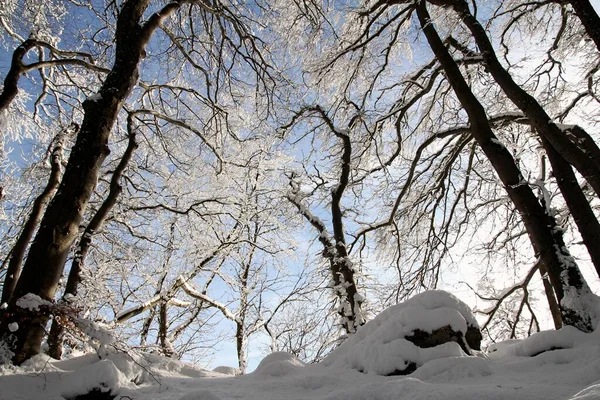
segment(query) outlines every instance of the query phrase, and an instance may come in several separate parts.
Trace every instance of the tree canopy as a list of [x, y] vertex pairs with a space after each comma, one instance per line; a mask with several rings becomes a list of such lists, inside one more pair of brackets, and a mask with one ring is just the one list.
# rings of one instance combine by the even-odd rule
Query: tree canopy
[[570, 324], [585, 332], [595, 329], [600, 311], [596, 290], [600, 274], [599, 219], [600, 170], [598, 73], [600, 62], [600, 20], [589, 1], [490, 1], [442, 0], [334, 2], [267, 0], [135, 0], [49, 1], [9, 0], [0, 12], [1, 63], [0, 122], [0, 175], [1, 288], [0, 333], [16, 365], [39, 353], [45, 341], [52, 357], [102, 342], [107, 334], [121, 346], [199, 360], [208, 358], [216, 344], [228, 340], [236, 348], [240, 371], [247, 369], [249, 344], [268, 343], [269, 350], [286, 350], [307, 361], [319, 360], [381, 310], [424, 290], [461, 283], [478, 303], [487, 341], [532, 334], [551, 317], [555, 328]]

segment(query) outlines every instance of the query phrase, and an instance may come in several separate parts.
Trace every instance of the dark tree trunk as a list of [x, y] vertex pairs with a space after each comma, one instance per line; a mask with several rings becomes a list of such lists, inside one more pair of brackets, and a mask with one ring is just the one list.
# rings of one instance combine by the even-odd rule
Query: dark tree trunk
[[155, 317], [156, 312], [156, 308], [155, 307], [151, 309], [150, 310], [150, 311], [144, 322], [140, 335], [140, 346], [145, 346], [147, 343], [147, 341], [151, 325]]
[[[560, 155], [578, 170], [594, 189], [597, 195], [600, 195], [600, 149], [583, 128], [577, 127], [577, 132], [571, 132], [573, 136], [579, 135], [578, 140], [572, 141], [566, 133], [552, 119], [534, 97], [529, 94], [516, 83], [510, 74], [500, 63], [485, 30], [472, 14], [466, 1], [462, 0], [454, 0], [447, 2], [436, 0], [432, 3], [452, 6], [472, 34], [478, 47], [481, 51], [487, 69], [508, 97], [527, 117], [539, 135], [543, 136], [556, 150]], [[578, 145], [579, 140], [583, 139], [582, 145]]]
[[241, 374], [245, 374], [247, 367], [247, 361], [245, 352], [246, 348], [246, 341], [244, 325], [245, 321], [244, 315], [240, 314], [239, 319], [236, 323], [236, 348], [237, 352], [238, 362], [239, 369]]
[[[39, 352], [49, 316], [43, 313], [34, 313], [16, 306], [16, 301], [29, 292], [46, 300], [52, 301], [71, 246], [76, 236], [90, 197], [96, 185], [100, 168], [109, 151], [108, 144], [109, 135], [124, 102], [137, 82], [139, 75], [138, 67], [148, 40], [161, 21], [180, 7], [181, 2], [172, 2], [150, 17], [146, 23], [140, 24], [150, 0], [128, 0], [123, 3], [117, 21], [115, 40], [116, 45], [114, 65], [96, 96], [83, 101], [84, 116], [81, 128], [71, 154], [59, 189], [46, 211], [36, 236], [32, 244], [20, 278], [7, 311], [8, 317], [0, 327], [0, 336], [13, 336], [15, 348], [13, 362], [19, 364]], [[13, 335], [8, 328], [8, 323], [18, 323], [19, 328]]]
[[46, 186], [41, 194], [35, 199], [32, 209], [14, 246], [11, 251], [1, 297], [0, 304], [9, 303], [19, 278], [22, 264], [25, 253], [39, 223], [45, 207], [50, 199], [54, 194], [59, 185], [62, 171], [63, 153], [63, 148], [67, 130], [61, 132], [56, 136], [51, 145], [52, 150], [50, 156], [51, 172]]
[[548, 142], [543, 136], [542, 143], [545, 149], [550, 163], [552, 167], [552, 171], [569, 210], [577, 226], [599, 277], [600, 277], [600, 224], [578, 182], [574, 172], [571, 166]]
[[563, 326], [562, 318], [560, 308], [556, 299], [555, 293], [551, 283], [548, 277], [547, 269], [540, 263], [539, 271], [544, 287], [544, 291], [553, 320], [554, 325], [556, 330], [562, 328]]
[[576, 14], [581, 21], [588, 35], [594, 42], [598, 50], [600, 51], [600, 20], [594, 8], [588, 0], [570, 0], [566, 2], [571, 4]]
[[[319, 106], [304, 109], [303, 112], [315, 112], [320, 116], [334, 135], [342, 141], [341, 168], [339, 180], [332, 191], [331, 212], [333, 231], [333, 240], [329, 235], [326, 227], [321, 220], [313, 216], [301, 203], [297, 195], [298, 190], [294, 189], [294, 196], [288, 195], [288, 200], [294, 204], [300, 212], [319, 232], [319, 239], [324, 249], [322, 254], [329, 262], [335, 292], [340, 304], [339, 312], [344, 330], [349, 334], [353, 334], [365, 321], [362, 311], [363, 298], [358, 291], [354, 266], [349, 256], [345, 239], [341, 201], [349, 182], [352, 152], [352, 145], [349, 135], [336, 127], [325, 111]], [[349, 126], [355, 121], [352, 119]]]
[[[455, 9], [465, 24], [469, 28], [482, 52], [489, 71], [505, 93], [526, 115], [539, 135], [543, 146], [546, 151], [559, 187], [570, 211], [573, 216], [599, 276], [600, 274], [600, 225], [578, 183], [570, 164], [575, 165], [599, 195], [600, 173], [599, 165], [600, 159], [600, 151], [596, 144], [582, 128], [576, 126], [568, 129], [568, 133], [576, 138], [577, 145], [571, 141], [566, 133], [558, 128], [537, 101], [512, 80], [510, 75], [498, 61], [491, 43], [484, 29], [470, 12], [467, 3], [463, 0], [457, 0], [452, 3]], [[571, 161], [580, 154], [588, 160], [585, 167]]]
[[547, 270], [559, 302], [564, 323], [588, 332], [593, 329], [590, 312], [579, 305], [578, 300], [592, 295], [580, 272], [577, 265], [567, 252], [562, 237], [562, 232], [557, 227], [554, 218], [546, 213], [545, 209], [540, 203], [527, 183], [523, 181], [522, 175], [511, 154], [498, 140], [491, 129], [484, 109], [473, 93], [462, 75], [458, 66], [445, 47], [432, 22], [427, 10], [425, 1], [421, 0], [417, 5], [417, 15], [428, 42], [438, 60], [444, 69], [448, 80], [469, 118], [472, 135], [482, 149], [501, 180], [510, 198], [521, 215], [534, 250]]
[[[63, 300], [68, 301], [73, 297], [77, 296], [79, 283], [81, 282], [81, 274], [93, 237], [102, 227], [112, 209], [116, 203], [122, 191], [120, 180], [135, 150], [138, 146], [135, 140], [135, 131], [132, 125], [132, 117], [130, 113], [128, 120], [128, 128], [129, 138], [128, 145], [124, 153], [111, 178], [109, 192], [106, 198], [87, 226], [82, 235], [78, 245], [75, 250], [75, 256], [73, 260], [64, 292]], [[61, 359], [62, 355], [62, 341], [64, 329], [56, 319], [54, 318], [48, 340], [49, 349], [47, 354], [56, 359]]]
[[3, 89], [0, 95], [0, 114], [6, 110], [18, 93], [18, 82], [25, 69], [22, 61], [27, 52], [36, 46], [36, 41], [33, 39], [26, 39], [20, 46], [15, 49], [12, 56], [11, 67], [5, 78], [3, 85]]
[[168, 339], [168, 327], [167, 306], [167, 302], [162, 302], [159, 307], [159, 341], [163, 355], [170, 357], [174, 354], [170, 343]]

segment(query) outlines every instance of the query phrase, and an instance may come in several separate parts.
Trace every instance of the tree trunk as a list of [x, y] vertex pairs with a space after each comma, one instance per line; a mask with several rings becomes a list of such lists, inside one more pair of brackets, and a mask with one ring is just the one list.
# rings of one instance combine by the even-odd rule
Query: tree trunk
[[46, 205], [55, 192], [59, 185], [62, 171], [63, 153], [64, 143], [67, 131], [66, 130], [59, 133], [53, 141], [52, 150], [50, 157], [51, 170], [48, 182], [42, 193], [35, 199], [32, 209], [14, 246], [11, 251], [1, 297], [0, 304], [8, 303], [11, 298], [18, 281], [24, 256], [31, 239], [33, 236], [42, 216], [43, 211]]
[[164, 356], [169, 357], [173, 356], [173, 349], [168, 339], [168, 327], [167, 306], [167, 302], [162, 302], [159, 307], [159, 340], [162, 352]]
[[542, 263], [541, 265], [540, 263], [539, 270], [544, 287], [544, 289], [550, 312], [552, 316], [555, 328], [557, 330], [563, 327], [562, 318], [560, 308], [556, 299], [555, 293], [551, 283], [548, 276], [547, 270]]
[[24, 70], [23, 62], [22, 61], [27, 52], [36, 46], [36, 41], [33, 39], [26, 39], [20, 46], [15, 49], [12, 56], [11, 67], [5, 78], [3, 85], [3, 89], [0, 95], [0, 114], [2, 114], [9, 106], [18, 93], [18, 81]]
[[[331, 214], [333, 230], [333, 239], [329, 236], [326, 226], [319, 218], [311, 214], [309, 210], [301, 204], [301, 200], [298, 196], [299, 189], [291, 182], [293, 194], [287, 196], [288, 200], [298, 208], [299, 212], [319, 231], [319, 239], [324, 249], [322, 254], [329, 262], [332, 279], [336, 296], [340, 304], [338, 311], [344, 329], [347, 334], [353, 334], [365, 321], [362, 311], [363, 298], [358, 291], [354, 266], [349, 256], [345, 239], [341, 201], [349, 182], [352, 152], [352, 145], [349, 135], [344, 131], [337, 128], [324, 110], [319, 106], [304, 109], [303, 112], [316, 112], [323, 120], [334, 135], [342, 141], [341, 172], [337, 183], [331, 193]], [[349, 125], [351, 126], [354, 120], [353, 118]]]
[[[132, 115], [130, 114], [128, 121], [128, 128], [129, 138], [128, 145], [111, 178], [109, 193], [104, 201], [84, 231], [82, 235], [79, 243], [75, 250], [75, 256], [73, 260], [64, 292], [63, 300], [69, 302], [77, 295], [79, 283], [81, 282], [81, 271], [85, 264], [86, 257], [92, 242], [92, 238], [102, 227], [110, 212], [116, 203], [122, 190], [120, 180], [135, 150], [138, 146], [135, 140], [135, 133], [132, 123]], [[56, 359], [61, 359], [62, 355], [62, 340], [64, 333], [64, 329], [56, 319], [54, 318], [48, 339], [49, 350], [48, 355]]]
[[[453, 0], [449, 2], [461, 19], [471, 32], [477, 45], [480, 49], [487, 69], [508, 97], [527, 117], [539, 135], [543, 136], [556, 150], [566, 160], [578, 170], [594, 189], [597, 195], [600, 195], [600, 150], [596, 144], [582, 128], [576, 127], [577, 132], [570, 132], [572, 136], [581, 135], [573, 142], [564, 130], [556, 124], [534, 97], [529, 94], [516, 83], [510, 74], [500, 63], [485, 30], [472, 14], [466, 1], [462, 0]], [[577, 143], [583, 138], [581, 148]]]
[[599, 277], [600, 277], [600, 225], [597, 218], [579, 184], [570, 164], [552, 147], [543, 136], [541, 139], [558, 185], [569, 210], [576, 224]]
[[[491, 43], [484, 29], [470, 12], [467, 3], [463, 0], [453, 1], [453, 6], [473, 35], [477, 44], [482, 51], [488, 70], [506, 94], [526, 115], [540, 137], [543, 146], [546, 151], [559, 187], [570, 211], [573, 216], [599, 276], [600, 276], [600, 245], [600, 225], [578, 183], [570, 164], [575, 165], [599, 195], [600, 173], [599, 165], [600, 157], [600, 151], [596, 144], [582, 128], [576, 126], [568, 129], [568, 133], [576, 138], [576, 142], [580, 143], [580, 147], [572, 142], [564, 131], [558, 128], [537, 101], [513, 81], [511, 76], [498, 61]], [[590, 168], [582, 166], [567, 160], [571, 157], [577, 158], [578, 152], [587, 159]]]
[[458, 66], [445, 47], [434, 26], [427, 10], [425, 1], [421, 0], [417, 5], [417, 15], [428, 42], [438, 60], [444, 69], [448, 80], [468, 116], [473, 136], [489, 160], [503, 184], [508, 194], [521, 216], [533, 247], [543, 265], [547, 268], [549, 277], [555, 290], [561, 309], [562, 318], [565, 324], [572, 325], [587, 333], [593, 329], [593, 322], [589, 310], [581, 305], [592, 295], [576, 264], [566, 249], [562, 237], [562, 233], [557, 227], [554, 218], [546, 213], [545, 208], [540, 204], [529, 185], [524, 181], [521, 173], [509, 151], [498, 141], [490, 126], [484, 109], [473, 93], [462, 75]]
[[566, 2], [571, 4], [576, 14], [581, 21], [588, 35], [594, 42], [598, 50], [600, 51], [600, 20], [594, 8], [588, 0], [570, 0]]
[[[13, 336], [14, 350], [13, 363], [19, 364], [40, 352], [40, 348], [49, 316], [42, 313], [36, 313], [17, 307], [17, 300], [29, 292], [46, 300], [52, 301], [71, 246], [76, 236], [90, 197], [96, 185], [100, 168], [109, 151], [108, 146], [109, 135], [124, 102], [138, 80], [139, 74], [138, 68], [149, 38], [162, 21], [180, 7], [181, 2], [172, 2], [150, 17], [145, 24], [140, 23], [150, 0], [128, 0], [123, 3], [117, 19], [115, 39], [116, 44], [114, 65], [97, 94], [83, 101], [84, 116], [81, 128], [71, 154], [59, 189], [46, 211], [31, 247], [20, 278], [7, 311], [9, 316], [0, 327], [0, 336]], [[13, 334], [7, 327], [16, 322], [20, 328]]]

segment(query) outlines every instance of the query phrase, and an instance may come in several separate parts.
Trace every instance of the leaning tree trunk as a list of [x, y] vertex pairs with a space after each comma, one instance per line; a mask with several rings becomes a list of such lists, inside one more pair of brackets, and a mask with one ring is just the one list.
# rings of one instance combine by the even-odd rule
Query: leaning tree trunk
[[558, 186], [577, 227], [599, 277], [600, 277], [600, 224], [578, 182], [574, 172], [571, 166], [548, 142], [543, 136], [541, 139], [550, 163]]
[[600, 52], [600, 19], [594, 8], [588, 0], [570, 0], [566, 2], [571, 4], [577, 16], [581, 21], [588, 35], [594, 42]]
[[483, 55], [484, 60], [488, 70], [505, 93], [526, 115], [540, 137], [556, 178], [558, 186], [577, 225], [599, 277], [600, 275], [600, 247], [597, 243], [600, 239], [600, 225], [579, 185], [570, 164], [575, 166], [592, 186], [599, 196], [600, 192], [600, 151], [591, 137], [580, 127], [570, 128], [569, 134], [576, 138], [574, 143], [569, 139], [567, 134], [554, 123], [539, 103], [516, 83], [506, 69], [501, 65], [496, 56], [492, 45], [484, 29], [470, 12], [468, 5], [464, 0], [454, 0], [452, 5], [472, 34]]
[[45, 206], [56, 191], [59, 185], [62, 171], [63, 153], [63, 148], [67, 130], [63, 130], [56, 136], [51, 145], [52, 151], [50, 157], [51, 170], [47, 185], [39, 196], [35, 200], [30, 213], [17, 240], [10, 253], [10, 257], [1, 294], [0, 304], [8, 303], [12, 296], [20, 275], [23, 260], [27, 248], [41, 219]]
[[546, 268], [555, 291], [560, 305], [563, 322], [568, 325], [572, 325], [583, 331], [590, 332], [593, 328], [591, 311], [582, 304], [590, 299], [592, 294], [581, 274], [577, 265], [567, 251], [562, 238], [562, 231], [557, 228], [555, 219], [546, 212], [527, 183], [523, 181], [523, 177], [511, 154], [497, 139], [490, 126], [484, 108], [472, 92], [456, 63], [442, 42], [432, 22], [426, 7], [426, 0], [420, 0], [416, 7], [417, 15], [428, 42], [436, 57], [444, 69], [448, 80], [469, 118], [472, 134], [497, 173], [512, 201], [520, 214], [535, 252], [539, 255], [540, 260]]
[[[129, 138], [127, 147], [111, 178], [109, 192], [106, 198], [87, 226], [82, 235], [78, 245], [75, 250], [75, 255], [73, 260], [64, 292], [63, 299], [68, 302], [77, 295], [79, 283], [81, 282], [81, 273], [84, 266], [87, 255], [91, 245], [93, 236], [101, 229], [110, 212], [116, 203], [122, 191], [120, 180], [135, 150], [138, 146], [135, 140], [135, 131], [133, 125], [131, 112], [128, 118], [128, 132]], [[48, 355], [56, 359], [62, 358], [62, 349], [64, 329], [55, 316], [51, 328], [47, 342], [49, 346]]]
[[[49, 316], [18, 307], [18, 298], [30, 293], [39, 296], [43, 299], [52, 301], [70, 248], [76, 236], [90, 197], [96, 185], [100, 168], [109, 151], [108, 144], [110, 133], [123, 104], [139, 78], [139, 64], [144, 54], [144, 49], [152, 34], [163, 20], [179, 8], [182, 2], [170, 2], [161, 11], [152, 15], [145, 24], [140, 22], [151, 0], [128, 0], [123, 3], [118, 16], [115, 37], [116, 48], [114, 65], [97, 94], [83, 101], [84, 118], [58, 191], [45, 213], [31, 248], [7, 311], [8, 317], [0, 327], [0, 336], [12, 336], [11, 341], [14, 345], [13, 363], [19, 364], [40, 352], [40, 348]], [[13, 333], [10, 328], [14, 331], [18, 323], [18, 329]]]
[[[444, 6], [451, 6], [457, 13], [472, 34], [475, 41], [480, 50], [487, 69], [497, 83], [512, 102], [525, 114], [540, 136], [542, 136], [555, 148], [557, 152], [576, 168], [594, 189], [597, 195], [600, 195], [600, 149], [586, 131], [580, 127], [569, 129], [569, 134], [555, 123], [535, 98], [528, 93], [515, 82], [510, 74], [500, 63], [484, 28], [470, 11], [467, 2], [463, 0], [453, 0], [449, 1], [431, 0], [433, 4]], [[573, 142], [569, 137], [576, 138]]]

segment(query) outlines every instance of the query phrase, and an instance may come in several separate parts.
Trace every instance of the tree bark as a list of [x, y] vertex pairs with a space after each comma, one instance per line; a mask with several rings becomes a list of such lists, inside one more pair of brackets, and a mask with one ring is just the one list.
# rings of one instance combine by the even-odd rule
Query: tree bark
[[443, 44], [432, 22], [426, 7], [426, 0], [421, 0], [416, 5], [417, 15], [428, 42], [436, 57], [444, 69], [448, 80], [469, 118], [473, 136], [489, 160], [503, 184], [510, 198], [519, 212], [525, 226], [534, 250], [547, 270], [561, 308], [562, 317], [565, 324], [574, 326], [587, 333], [593, 329], [592, 318], [589, 311], [578, 302], [587, 300], [592, 295], [575, 262], [567, 251], [562, 238], [562, 234], [553, 217], [547, 214], [545, 208], [541, 205], [528, 184], [524, 181], [521, 173], [509, 151], [500, 143], [490, 127], [484, 108], [472, 92], [455, 62]]
[[[592, 186], [597, 195], [600, 195], [600, 149], [587, 133], [581, 127], [576, 127], [576, 132], [568, 132], [557, 125], [533, 96], [529, 94], [516, 83], [510, 74], [500, 63], [485, 30], [478, 21], [471, 13], [467, 2], [463, 0], [453, 0], [446, 2], [436, 0], [431, 3], [452, 7], [472, 34], [477, 45], [480, 49], [487, 69], [497, 83], [512, 102], [525, 114], [540, 136], [544, 137], [569, 164], [573, 165]], [[583, 139], [581, 148], [577, 143]], [[573, 136], [576, 140], [571, 140], [568, 136]]]
[[[349, 182], [352, 152], [352, 145], [349, 135], [336, 127], [325, 111], [319, 106], [305, 108], [299, 115], [304, 112], [314, 112], [319, 115], [334, 135], [341, 140], [342, 145], [341, 164], [341, 170], [339, 178], [331, 193], [331, 218], [333, 229], [333, 239], [329, 235], [327, 229], [323, 222], [302, 205], [298, 195], [299, 189], [291, 182], [293, 190], [287, 197], [290, 202], [296, 206], [299, 211], [316, 229], [319, 233], [319, 240], [324, 248], [323, 255], [329, 262], [335, 292], [340, 304], [338, 312], [341, 318], [342, 325], [347, 334], [353, 334], [365, 321], [362, 311], [363, 297], [358, 293], [354, 265], [350, 259], [345, 239], [341, 201]], [[355, 119], [349, 123], [350, 127]]]
[[168, 329], [167, 306], [167, 302], [162, 302], [159, 307], [159, 341], [163, 355], [167, 357], [171, 357], [174, 353], [171, 345], [168, 339]]
[[[8, 303], [12, 296], [20, 275], [23, 259], [28, 246], [41, 219], [45, 207], [50, 199], [56, 191], [59, 185], [62, 171], [64, 141], [68, 130], [64, 130], [55, 137], [51, 146], [52, 150], [50, 157], [51, 170], [47, 185], [39, 196], [35, 200], [31, 211], [21, 233], [11, 251], [1, 297], [0, 304]], [[68, 129], [76, 127], [75, 125]]]
[[[505, 93], [526, 115], [540, 137], [543, 146], [546, 151], [560, 190], [577, 225], [599, 277], [600, 275], [600, 242], [600, 225], [577, 181], [576, 177], [570, 165], [573, 164], [593, 187], [597, 194], [600, 194], [600, 171], [599, 167], [600, 151], [591, 137], [581, 128], [577, 126], [562, 130], [555, 124], [536, 100], [518, 85], [514, 81], [506, 69], [499, 63], [492, 45], [484, 29], [470, 12], [468, 5], [464, 0], [453, 0], [452, 5], [474, 37], [477, 44], [482, 51], [484, 59], [489, 71]], [[573, 157], [579, 161], [578, 154], [587, 159], [586, 166], [572, 162]], [[577, 145], [567, 137], [573, 136]]]
[[[116, 203], [122, 191], [120, 180], [138, 145], [135, 140], [135, 131], [133, 125], [131, 112], [128, 118], [128, 145], [111, 178], [109, 192], [106, 198], [87, 226], [82, 235], [78, 245], [75, 250], [75, 256], [73, 260], [64, 292], [63, 300], [68, 302], [78, 294], [78, 287], [81, 280], [81, 272], [84, 267], [86, 258], [92, 242], [93, 237], [102, 227], [112, 209]], [[64, 333], [64, 328], [54, 318], [47, 343], [49, 344], [48, 355], [56, 359], [61, 359], [62, 355], [62, 340]]]
[[[60, 50], [46, 42], [31, 38], [29, 38], [24, 41], [14, 50], [11, 62], [11, 66], [4, 80], [2, 92], [0, 92], [0, 114], [7, 110], [9, 106], [18, 93], [18, 82], [21, 76], [29, 71], [41, 69], [54, 66], [75, 65], [81, 66], [97, 72], [107, 73], [106, 69], [95, 65], [80, 58], [86, 58], [91, 60], [91, 56], [87, 53]], [[42, 60], [29, 64], [24, 64], [23, 60], [28, 52], [35, 47], [48, 49], [53, 56], [72, 57], [48, 60]]]
[[563, 197], [581, 235], [590, 257], [599, 277], [600, 277], [600, 224], [578, 182], [574, 172], [571, 166], [548, 142], [543, 136], [542, 142], [551, 165], [553, 173]]
[[560, 308], [555, 295], [554, 289], [548, 277], [547, 270], [542, 263], [539, 267], [539, 272], [541, 276], [542, 282], [544, 286], [544, 290], [548, 304], [553, 320], [554, 325], [556, 330], [561, 329], [563, 326], [562, 318]]
[[31, 39], [26, 39], [20, 46], [15, 49], [12, 56], [11, 67], [5, 78], [2, 92], [0, 94], [0, 113], [4, 112], [18, 93], [18, 81], [24, 70], [24, 66], [22, 61], [25, 55], [36, 45], [36, 41]]
[[594, 8], [588, 0], [570, 0], [566, 2], [571, 4], [577, 16], [582, 23], [588, 35], [594, 42], [598, 50], [600, 51], [600, 19]]
[[[20, 278], [7, 311], [9, 316], [0, 327], [0, 336], [13, 336], [14, 352], [13, 363], [19, 364], [40, 352], [40, 348], [49, 316], [42, 313], [34, 313], [16, 306], [18, 299], [29, 292], [52, 302], [70, 248], [76, 236], [90, 197], [96, 185], [100, 168], [108, 153], [108, 141], [112, 127], [123, 104], [139, 78], [139, 64], [144, 55], [144, 49], [152, 34], [163, 20], [180, 7], [181, 2], [171, 2], [142, 24], [141, 19], [151, 0], [128, 0], [123, 3], [117, 19], [115, 39], [116, 44], [114, 65], [96, 96], [87, 99], [83, 102], [84, 118], [58, 191], [45, 213], [39, 229], [31, 247]], [[17, 323], [19, 328], [13, 335], [8, 328], [9, 323]]]

